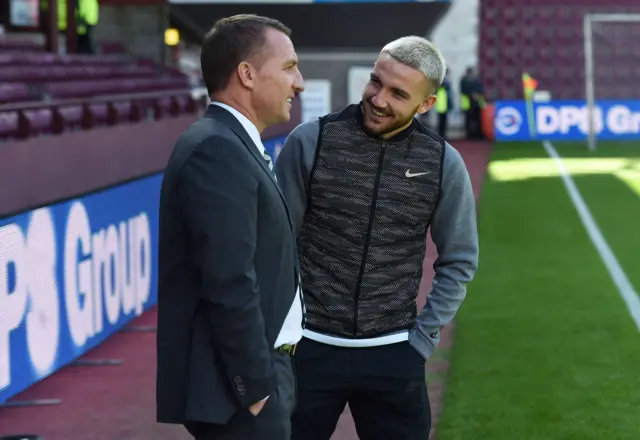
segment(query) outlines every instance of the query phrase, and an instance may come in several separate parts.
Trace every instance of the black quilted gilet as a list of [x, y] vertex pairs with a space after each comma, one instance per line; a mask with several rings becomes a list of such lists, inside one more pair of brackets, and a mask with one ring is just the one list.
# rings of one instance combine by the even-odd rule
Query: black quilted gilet
[[309, 186], [308, 206], [299, 240], [302, 276], [307, 314], [306, 327], [312, 331], [345, 338], [369, 338], [411, 328], [415, 322], [417, 297], [426, 245], [426, 235], [432, 214], [439, 198], [445, 141], [414, 120], [412, 126], [388, 141], [366, 134], [361, 127], [359, 106], [355, 105], [321, 119], [319, 140]]

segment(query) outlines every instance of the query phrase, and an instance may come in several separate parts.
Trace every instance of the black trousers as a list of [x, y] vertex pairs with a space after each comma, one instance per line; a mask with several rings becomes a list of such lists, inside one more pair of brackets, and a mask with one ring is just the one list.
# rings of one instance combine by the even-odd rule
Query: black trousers
[[425, 360], [408, 342], [403, 342], [371, 348], [346, 348], [327, 345], [304, 338], [298, 346], [293, 360], [298, 380], [298, 406], [292, 417], [292, 440], [329, 440], [347, 403], [350, 408], [360, 440], [427, 440], [431, 427], [431, 415], [425, 377]]
[[472, 139], [474, 136], [474, 117], [473, 113], [470, 109], [465, 111], [464, 112], [464, 118], [465, 134], [465, 138], [468, 139]]
[[77, 49], [78, 53], [89, 54], [94, 53], [93, 40], [92, 34], [93, 32], [93, 26], [88, 26], [87, 24], [86, 29], [86, 33], [77, 35]]
[[240, 409], [229, 421], [226, 425], [220, 425], [198, 422], [185, 422], [185, 427], [196, 440], [290, 440], [291, 432], [291, 415], [296, 405], [296, 381], [292, 366], [292, 361], [290, 355], [279, 353], [274, 353], [274, 359], [278, 383], [277, 389], [271, 395], [258, 415], [254, 416], [246, 409]]
[[465, 122], [465, 133], [467, 139], [477, 139], [475, 140], [483, 139], [481, 119], [481, 109], [478, 104], [472, 104], [470, 109], [466, 111], [464, 116]]

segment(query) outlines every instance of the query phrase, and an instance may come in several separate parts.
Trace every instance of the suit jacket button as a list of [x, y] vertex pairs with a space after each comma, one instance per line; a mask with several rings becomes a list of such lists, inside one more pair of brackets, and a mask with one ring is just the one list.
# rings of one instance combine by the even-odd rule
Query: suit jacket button
[[246, 389], [245, 388], [242, 380], [239, 376], [235, 376], [234, 379], [233, 379], [236, 386], [236, 389], [240, 395], [244, 395], [246, 393]]

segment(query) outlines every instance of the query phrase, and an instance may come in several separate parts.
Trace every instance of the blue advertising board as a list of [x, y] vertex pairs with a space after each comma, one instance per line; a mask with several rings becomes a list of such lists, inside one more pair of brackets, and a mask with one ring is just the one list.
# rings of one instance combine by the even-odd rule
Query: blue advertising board
[[0, 220], [0, 403], [54, 372], [99, 344], [132, 319], [140, 315], [157, 302], [157, 249], [159, 194], [162, 176], [158, 174], [95, 193]]
[[275, 163], [280, 152], [283, 146], [286, 139], [286, 135], [281, 137], [274, 138], [267, 140], [263, 141], [263, 145]]
[[[588, 108], [584, 100], [559, 100], [547, 102], [535, 102], [528, 106], [525, 101], [498, 101], [495, 105], [494, 129], [496, 141], [558, 140], [585, 140], [588, 135]], [[620, 100], [598, 100], [593, 110], [595, 129], [598, 139], [609, 140], [617, 140], [638, 139], [640, 135], [640, 101]]]
[[[162, 178], [161, 173], [77, 198], [0, 220], [0, 404], [63, 367], [98, 345], [129, 322], [157, 303], [157, 266], [159, 197]], [[286, 137], [264, 140], [265, 147], [275, 160]]]

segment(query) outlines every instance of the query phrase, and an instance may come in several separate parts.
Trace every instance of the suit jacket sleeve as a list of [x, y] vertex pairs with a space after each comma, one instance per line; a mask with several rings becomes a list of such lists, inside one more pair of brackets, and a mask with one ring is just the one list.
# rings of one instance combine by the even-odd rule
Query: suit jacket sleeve
[[216, 353], [220, 358], [237, 397], [243, 407], [247, 407], [267, 397], [277, 384], [260, 305], [260, 296], [254, 265], [254, 255], [257, 237], [258, 207], [258, 183], [251, 171], [251, 158], [243, 152], [244, 147], [224, 137], [215, 137], [208, 139], [195, 148], [180, 170], [178, 191], [183, 204], [183, 211], [187, 229], [191, 232], [190, 242], [201, 281], [201, 295], [208, 310], [212, 342]]

